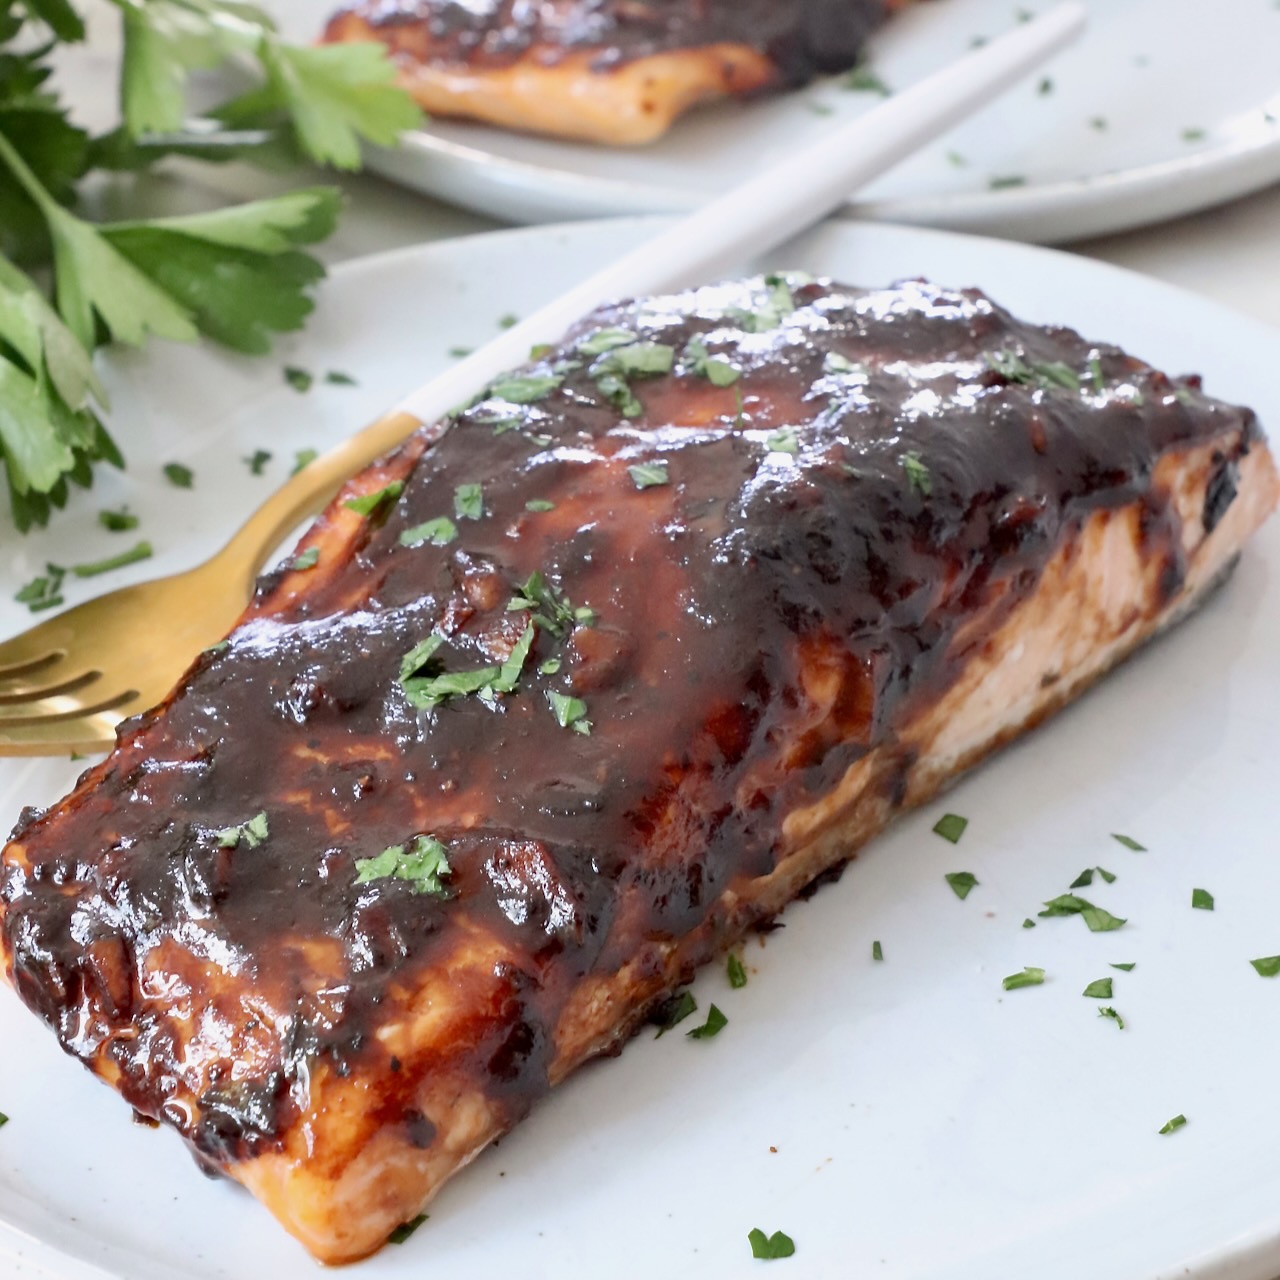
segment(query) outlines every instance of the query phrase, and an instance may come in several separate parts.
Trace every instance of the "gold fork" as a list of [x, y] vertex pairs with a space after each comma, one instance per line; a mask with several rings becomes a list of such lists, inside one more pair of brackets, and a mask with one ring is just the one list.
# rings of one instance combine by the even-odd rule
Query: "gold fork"
[[642, 243], [428, 383], [384, 417], [310, 464], [269, 499], [213, 559], [183, 574], [124, 588], [80, 605], [0, 645], [0, 755], [48, 755], [109, 748], [120, 720], [159, 703], [198, 652], [224, 636], [250, 595], [254, 576], [283, 536], [333, 494], [345, 479], [426, 423], [437, 421], [526, 356], [531, 346], [561, 332], [604, 301], [685, 286], [735, 268], [816, 222], [864, 185], [1020, 79], [1080, 33], [1087, 17], [1079, 3], [1066, 3], [971, 53], [760, 172]]

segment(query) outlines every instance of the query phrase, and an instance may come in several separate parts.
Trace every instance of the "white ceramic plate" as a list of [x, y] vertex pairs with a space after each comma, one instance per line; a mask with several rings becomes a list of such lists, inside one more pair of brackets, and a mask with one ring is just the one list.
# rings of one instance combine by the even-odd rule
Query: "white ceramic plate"
[[[1090, 30], [1039, 74], [861, 193], [850, 211], [861, 217], [955, 228], [1049, 243], [1108, 232], [1165, 219], [1231, 199], [1280, 180], [1280, 12], [1269, 0], [1088, 0]], [[839, 78], [781, 98], [696, 112], [659, 143], [643, 150], [619, 150], [527, 137], [483, 126], [442, 120], [407, 136], [398, 149], [371, 153], [371, 166], [402, 183], [504, 220], [522, 223], [687, 209], [844, 117], [874, 106], [876, 96], [842, 90]], [[888, 86], [906, 86], [960, 55], [978, 38], [995, 36], [1017, 20], [1017, 13], [1048, 10], [1053, 0], [937, 0], [896, 17], [871, 44], [869, 61]], [[330, 7], [321, 0], [269, 0], [287, 32], [301, 41], [315, 38]]]
[[[360, 1267], [358, 1276], [650, 1280], [656, 1275], [722, 1280], [747, 1274], [749, 1229], [786, 1230], [798, 1249], [779, 1274], [799, 1280], [1156, 1280], [1176, 1276], [1271, 1280], [1280, 1268], [1280, 1123], [1273, 1078], [1280, 1045], [1280, 981], [1258, 978], [1248, 960], [1280, 953], [1280, 789], [1275, 786], [1276, 726], [1280, 721], [1280, 525], [1272, 524], [1208, 608], [1110, 678], [1092, 695], [875, 843], [834, 886], [786, 911], [785, 929], [745, 948], [751, 983], [734, 992], [718, 965], [695, 984], [700, 1007], [716, 1000], [730, 1021], [714, 1041], [641, 1035], [618, 1060], [593, 1064], [444, 1191], [415, 1238]], [[105, 480], [4, 568], [2, 634], [28, 621], [7, 599], [35, 565], [97, 553], [128, 538], [95, 528], [98, 507], [129, 501], [160, 554], [130, 574], [182, 567], [213, 547], [283, 472], [293, 449], [332, 442], [444, 362], [449, 345], [482, 341], [503, 313], [528, 310], [645, 233], [639, 222], [509, 232], [404, 251], [339, 268], [306, 335], [262, 362], [171, 348], [111, 365], [117, 421], [134, 468]], [[0, 1175], [0, 1274], [38, 1266], [62, 1280], [107, 1274], [132, 1280], [314, 1280], [315, 1267], [244, 1192], [201, 1177], [174, 1135], [132, 1126], [126, 1106], [58, 1050], [50, 1033], [0, 988]], [[832, 223], [769, 259], [871, 285], [918, 273], [958, 285], [977, 283], [1029, 318], [1069, 322], [1178, 370], [1202, 369], [1210, 391], [1251, 404], [1280, 424], [1273, 332], [1175, 290], [1085, 260], [950, 234]], [[1087, 866], [1102, 864], [1118, 877], [1088, 892], [1130, 922], [1119, 932], [1093, 935], [1075, 918], [1020, 925]], [[63, 762], [0, 762], [0, 814], [58, 797], [79, 767]], [[361, 386], [293, 392], [281, 380], [282, 363], [352, 372]], [[1101, 1018], [1082, 988], [1110, 975], [1127, 1030]], [[944, 809], [969, 816], [970, 828], [954, 848], [929, 830]], [[1048, 970], [1045, 986], [1004, 994], [1000, 980], [1030, 964]], [[190, 494], [165, 487], [157, 467], [175, 458], [197, 472]], [[260, 446], [277, 453], [265, 476], [254, 480], [240, 459]], [[962, 903], [943, 878], [971, 870], [981, 883]], [[1217, 896], [1214, 913], [1190, 909], [1195, 886]], [[1151, 852], [1123, 849], [1108, 833], [1136, 836]], [[1190, 1124], [1167, 1137], [1156, 1131], [1179, 1112]]]

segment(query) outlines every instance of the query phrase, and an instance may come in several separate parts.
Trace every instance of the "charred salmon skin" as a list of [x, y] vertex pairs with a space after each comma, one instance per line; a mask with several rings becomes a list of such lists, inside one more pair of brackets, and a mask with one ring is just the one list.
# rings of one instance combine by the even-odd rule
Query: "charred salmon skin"
[[164, 704], [122, 726], [115, 751], [48, 812], [27, 811], [0, 857], [0, 949], [7, 978], [63, 1044], [138, 1110], [178, 1130], [204, 1165], [243, 1182], [318, 1259], [340, 1263], [371, 1253], [458, 1171], [587, 1058], [615, 1050], [675, 987], [907, 810], [1060, 707], [1204, 598], [1278, 502], [1277, 470], [1255, 417], [1104, 343], [1018, 321], [984, 295], [917, 282], [872, 291], [799, 277], [767, 277], [613, 305], [348, 484], [222, 643], [201, 654]]
[[561, 0], [537, 4], [500, 0], [463, 4], [456, 0], [354, 0], [329, 20], [325, 42], [374, 41], [385, 44], [400, 68], [400, 81], [430, 114], [473, 118], [508, 128], [614, 145], [642, 145], [662, 136], [679, 116], [701, 103], [727, 97], [742, 98], [803, 85], [819, 74], [848, 69], [856, 63], [866, 38], [902, 0]]

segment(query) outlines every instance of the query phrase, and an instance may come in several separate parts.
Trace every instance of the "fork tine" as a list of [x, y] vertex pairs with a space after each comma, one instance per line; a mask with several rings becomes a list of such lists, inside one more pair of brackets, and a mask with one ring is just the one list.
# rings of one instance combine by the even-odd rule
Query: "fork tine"
[[114, 709], [86, 718], [82, 716], [74, 720], [41, 719], [35, 723], [11, 727], [0, 718], [0, 756], [17, 757], [53, 756], [78, 753], [105, 752], [114, 746], [120, 713]]
[[[39, 656], [22, 660], [15, 660], [8, 663], [0, 662], [0, 681], [8, 680], [36, 674], [56, 664], [67, 656], [65, 649], [53, 649]], [[6, 656], [9, 645], [0, 645], [0, 658]]]
[[0, 732], [37, 725], [63, 723], [79, 719], [86, 719], [108, 711], [117, 712], [124, 706], [140, 697], [137, 690], [129, 689], [88, 703], [72, 699], [56, 698], [43, 706], [30, 702], [11, 707], [0, 704]]
[[39, 686], [31, 686], [10, 690], [0, 689], [0, 707], [28, 705], [50, 697], [62, 696], [75, 692], [93, 684], [101, 678], [102, 673], [97, 670], [89, 670], [76, 676], [64, 679], [54, 684]]

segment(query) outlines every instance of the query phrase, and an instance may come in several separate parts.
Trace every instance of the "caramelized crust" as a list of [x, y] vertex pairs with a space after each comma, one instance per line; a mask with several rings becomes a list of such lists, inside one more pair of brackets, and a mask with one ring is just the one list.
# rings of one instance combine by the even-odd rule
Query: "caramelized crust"
[[[770, 278], [622, 305], [590, 316], [561, 346], [354, 481], [304, 539], [318, 563], [269, 578], [225, 646], [202, 655], [164, 706], [124, 727], [116, 751], [48, 814], [27, 814], [0, 858], [0, 949], [17, 991], [75, 1054], [141, 1110], [178, 1128], [203, 1162], [245, 1183], [318, 1258], [335, 1263], [363, 1256], [588, 1056], [613, 1051], [676, 984], [911, 806], [1061, 705], [1202, 597], [1277, 502], [1277, 474], [1253, 416], [1074, 333], [1022, 325], [981, 295], [914, 284], [874, 292]], [[426, 677], [516, 666], [508, 689], [415, 707], [404, 655], [435, 635]], [[450, 865], [437, 886], [365, 873], [384, 850], [430, 835], [442, 843]], [[394, 486], [368, 516], [344, 502]], [[252, 840], [235, 832], [264, 813]]]
[[452, 0], [357, 0], [330, 19], [324, 42], [379, 41], [386, 44], [400, 67], [401, 82], [430, 114], [476, 119], [507, 128], [613, 145], [641, 145], [661, 137], [678, 117], [701, 103], [727, 97], [742, 98], [807, 82], [819, 73], [852, 67], [867, 35], [900, 0], [575, 0], [533, 6], [505, 0], [465, 7]]

